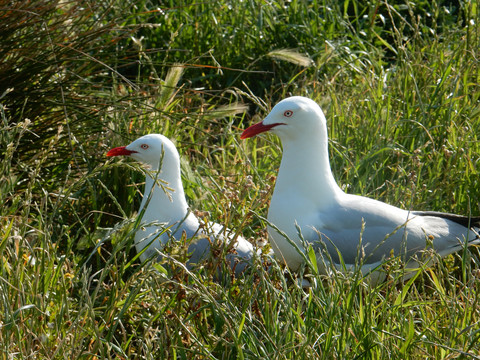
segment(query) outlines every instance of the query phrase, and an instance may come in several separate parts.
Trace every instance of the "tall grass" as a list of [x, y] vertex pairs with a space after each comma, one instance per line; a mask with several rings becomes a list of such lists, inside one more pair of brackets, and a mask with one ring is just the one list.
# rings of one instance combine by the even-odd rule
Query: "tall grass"
[[[375, 288], [358, 277], [335, 273], [328, 277], [316, 274], [314, 261], [307, 264], [300, 274], [289, 274], [275, 260], [259, 258], [242, 278], [227, 275], [214, 282], [216, 257], [192, 272], [183, 267], [186, 245], [181, 243], [168, 248], [170, 267], [139, 263], [133, 248], [134, 218], [142, 190], [143, 174], [131, 161], [107, 161], [103, 154], [109, 147], [124, 145], [144, 133], [161, 132], [175, 140], [182, 157], [182, 174], [189, 203], [206, 217], [237, 230], [255, 244], [266, 241], [264, 218], [282, 152], [277, 138], [267, 136], [243, 143], [239, 139], [240, 130], [267, 114], [276, 101], [291, 94], [308, 96], [320, 103], [328, 118], [331, 163], [336, 178], [345, 191], [373, 197], [405, 208], [446, 211], [479, 215], [479, 167], [478, 10], [475, 2], [354, 1], [188, 2], [62, 2], [40, 0], [2, 4], [0, 11], [0, 50], [2, 58], [0, 93], [1, 195], [4, 205], [0, 210], [0, 347], [2, 358], [163, 358], [167, 359], [440, 358], [479, 358], [479, 254], [477, 248], [438, 261], [434, 267], [421, 270], [409, 281], [401, 281], [402, 266], [394, 261], [384, 265], [390, 277]], [[304, 276], [313, 285], [306, 289], [300, 284]]]

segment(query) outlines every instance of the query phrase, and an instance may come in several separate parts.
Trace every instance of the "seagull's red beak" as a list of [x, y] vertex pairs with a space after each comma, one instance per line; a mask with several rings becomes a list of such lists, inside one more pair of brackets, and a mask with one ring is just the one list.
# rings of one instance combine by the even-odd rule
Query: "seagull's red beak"
[[109, 149], [108, 153], [105, 155], [110, 157], [114, 156], [127, 155], [127, 156], [137, 152], [138, 151], [129, 150], [124, 146], [120, 147], [117, 147], [110, 150]]
[[244, 139], [249, 138], [261, 133], [268, 131], [276, 126], [281, 125], [283, 125], [283, 123], [277, 123], [266, 125], [264, 125], [262, 121], [258, 123], [253, 125], [244, 130], [240, 137], [242, 139]]

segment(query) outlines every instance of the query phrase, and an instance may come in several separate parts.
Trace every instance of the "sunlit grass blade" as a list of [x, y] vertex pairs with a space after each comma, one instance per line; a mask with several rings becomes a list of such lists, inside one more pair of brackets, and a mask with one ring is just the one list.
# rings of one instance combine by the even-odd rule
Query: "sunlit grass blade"
[[310, 67], [313, 63], [312, 59], [294, 50], [290, 49], [278, 49], [280, 50], [275, 50], [268, 53], [267, 55], [278, 60], [281, 60], [305, 67]]

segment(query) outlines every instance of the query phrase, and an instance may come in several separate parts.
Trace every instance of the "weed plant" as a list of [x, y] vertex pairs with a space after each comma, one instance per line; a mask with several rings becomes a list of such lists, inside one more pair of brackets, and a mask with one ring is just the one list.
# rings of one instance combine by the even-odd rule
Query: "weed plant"
[[[258, 257], [251, 270], [239, 279], [228, 273], [215, 281], [216, 266], [225, 267], [218, 255], [190, 272], [184, 266], [186, 244], [173, 244], [166, 250], [170, 256], [166, 263], [141, 263], [132, 248], [135, 212], [138, 207], [144, 174], [138, 165], [128, 160], [109, 160], [103, 155], [111, 147], [125, 145], [142, 134], [160, 132], [174, 140], [182, 157], [182, 177], [190, 206], [201, 216], [235, 229], [257, 245], [266, 241], [264, 218], [282, 153], [278, 139], [267, 135], [244, 143], [239, 140], [240, 130], [266, 115], [277, 101], [289, 95], [305, 95], [317, 101], [326, 113], [329, 131], [331, 164], [336, 179], [346, 192], [366, 195], [407, 209], [432, 210], [478, 215], [480, 134], [479, 48], [478, 7], [475, 1], [302, 1], [115, 1], [105, 2], [36, 0], [25, 2], [3, 2], [0, 11], [0, 41], [1, 197], [4, 205], [0, 209], [0, 354], [4, 359], [131, 359], [301, 359], [480, 358], [480, 262], [478, 247], [439, 260], [432, 267], [419, 270], [411, 280], [402, 281], [402, 263], [386, 262], [387, 282], [373, 287], [356, 274], [319, 275], [312, 253], [300, 274], [291, 274], [273, 259]], [[310, 288], [302, 288], [302, 278], [310, 280]]]

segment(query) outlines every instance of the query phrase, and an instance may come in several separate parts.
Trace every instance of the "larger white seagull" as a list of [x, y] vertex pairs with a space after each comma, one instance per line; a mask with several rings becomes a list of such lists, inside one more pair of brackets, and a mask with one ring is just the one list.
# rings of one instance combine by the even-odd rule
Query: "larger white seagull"
[[128, 145], [111, 149], [106, 156], [128, 156], [144, 164], [148, 167], [143, 198], [140, 207], [139, 214], [142, 225], [135, 234], [135, 244], [137, 252], [141, 253], [140, 259], [144, 261], [162, 251], [165, 245], [170, 239], [177, 240], [184, 236], [191, 241], [187, 251], [191, 254], [187, 265], [198, 263], [210, 254], [211, 244], [215, 242], [220, 243], [233, 242], [232, 253], [226, 255], [230, 265], [235, 271], [237, 275], [243, 271], [254, 253], [252, 244], [226, 227], [216, 223], [202, 223], [189, 209], [185, 196], [181, 178], [180, 163], [180, 156], [174, 144], [167, 138], [160, 134], [151, 134], [141, 137]]
[[244, 139], [269, 131], [279, 136], [283, 147], [283, 155], [268, 213], [268, 230], [272, 247], [277, 257], [295, 272], [304, 261], [306, 248], [310, 243], [323, 264], [329, 264], [331, 260], [337, 268], [341, 265], [340, 254], [347, 269], [360, 265], [363, 274], [372, 273], [372, 281], [382, 281], [381, 263], [392, 255], [401, 257], [412, 267], [417, 264], [412, 258], [428, 247], [432, 248], [442, 257], [471, 245], [480, 243], [479, 235], [480, 217], [470, 217], [430, 211], [409, 211], [369, 198], [345, 193], [337, 184], [331, 171], [328, 154], [328, 136], [325, 116], [318, 104], [309, 98], [295, 96], [280, 101], [263, 121], [249, 127], [240, 136]]

